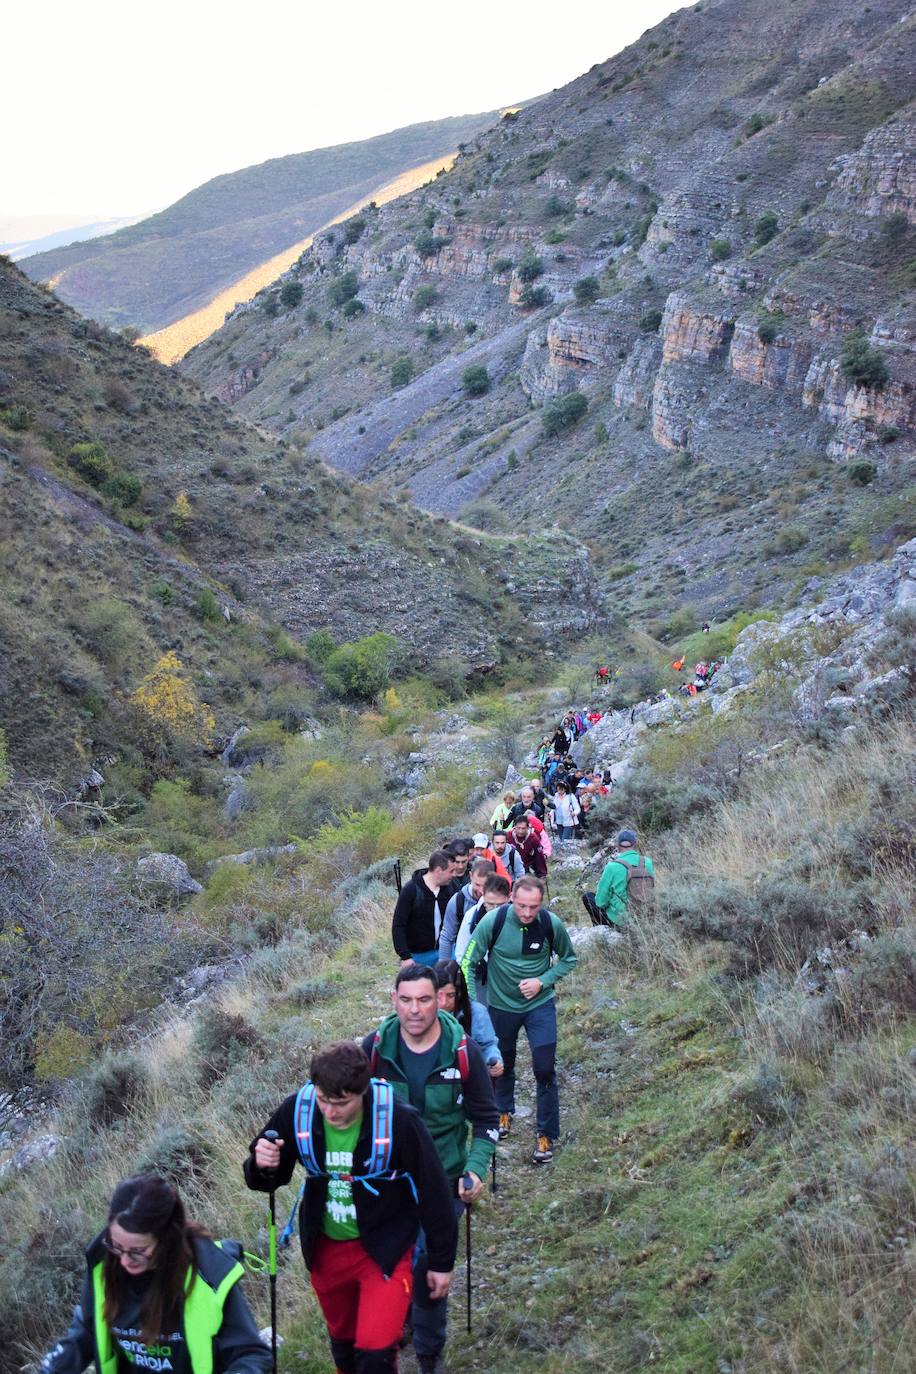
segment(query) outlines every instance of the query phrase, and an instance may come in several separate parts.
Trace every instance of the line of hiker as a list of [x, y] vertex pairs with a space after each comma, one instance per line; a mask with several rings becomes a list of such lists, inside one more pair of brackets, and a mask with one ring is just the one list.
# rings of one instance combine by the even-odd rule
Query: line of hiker
[[[563, 840], [579, 834], [588, 805], [608, 793], [609, 777], [577, 769], [567, 750], [594, 721], [571, 711], [560, 724], [538, 764], [540, 776], [502, 798], [491, 818], [491, 829], [437, 848], [400, 890], [391, 922], [397, 960], [390, 1014], [359, 1040], [328, 1044], [314, 1053], [307, 1082], [283, 1100], [251, 1143], [242, 1169], [247, 1187], [268, 1195], [272, 1349], [263, 1343], [241, 1288], [243, 1252], [236, 1242], [215, 1239], [189, 1219], [173, 1184], [150, 1173], [117, 1184], [104, 1230], [87, 1246], [83, 1293], [69, 1330], [44, 1359], [41, 1374], [80, 1374], [93, 1359], [99, 1374], [117, 1374], [126, 1367], [176, 1374], [276, 1374], [276, 1192], [302, 1167], [304, 1180], [279, 1244], [287, 1245], [298, 1223], [302, 1256], [324, 1317], [337, 1374], [395, 1374], [399, 1347], [412, 1340], [421, 1374], [444, 1374], [448, 1298], [463, 1215], [467, 1239], [468, 1323], [471, 1315], [471, 1210], [481, 1194], [499, 1142], [514, 1133], [518, 1037], [526, 1033], [536, 1088], [532, 1164], [548, 1165], [562, 1132], [556, 1068], [557, 1030], [556, 984], [577, 966], [566, 924], [549, 908], [547, 882], [552, 830]], [[652, 861], [639, 853], [635, 831], [624, 828], [594, 892], [582, 894], [593, 921], [620, 926], [651, 899], [654, 880]]]

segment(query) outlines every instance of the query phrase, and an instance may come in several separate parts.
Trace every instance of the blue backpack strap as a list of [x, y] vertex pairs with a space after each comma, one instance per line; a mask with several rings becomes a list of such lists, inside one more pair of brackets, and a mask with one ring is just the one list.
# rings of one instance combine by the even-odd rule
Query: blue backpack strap
[[389, 1171], [393, 1139], [393, 1109], [394, 1095], [392, 1085], [385, 1080], [372, 1078], [373, 1100], [371, 1130], [371, 1150], [367, 1172], [372, 1175]]
[[307, 1173], [313, 1176], [320, 1176], [322, 1172], [315, 1157], [313, 1145], [313, 1131], [314, 1115], [316, 1107], [314, 1085], [308, 1081], [300, 1090], [297, 1096], [294, 1108], [294, 1126], [297, 1148], [301, 1162]]

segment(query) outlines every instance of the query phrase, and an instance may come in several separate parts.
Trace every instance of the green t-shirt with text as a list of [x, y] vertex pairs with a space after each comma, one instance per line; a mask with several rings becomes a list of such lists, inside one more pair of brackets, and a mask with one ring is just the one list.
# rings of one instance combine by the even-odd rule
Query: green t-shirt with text
[[[328, 1189], [323, 1226], [323, 1233], [333, 1240], [353, 1240], [359, 1237], [352, 1183], [331, 1178], [328, 1183]], [[352, 1125], [342, 1130], [335, 1129], [325, 1119], [324, 1126], [326, 1152], [325, 1157], [325, 1172], [352, 1173], [354, 1149], [358, 1140], [362, 1119], [361, 1114]]]

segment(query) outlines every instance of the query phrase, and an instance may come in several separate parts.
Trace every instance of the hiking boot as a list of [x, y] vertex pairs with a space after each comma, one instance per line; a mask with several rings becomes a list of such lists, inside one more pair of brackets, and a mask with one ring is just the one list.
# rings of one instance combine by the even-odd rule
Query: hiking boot
[[432, 1355], [418, 1355], [417, 1359], [419, 1374], [448, 1374], [448, 1370], [440, 1352]]
[[499, 1119], [499, 1139], [502, 1140], [509, 1136], [511, 1128], [512, 1118], [509, 1113], [501, 1113]]
[[550, 1139], [544, 1135], [538, 1135], [535, 1148], [532, 1155], [532, 1162], [536, 1164], [546, 1163], [552, 1161], [553, 1157], [553, 1151]]

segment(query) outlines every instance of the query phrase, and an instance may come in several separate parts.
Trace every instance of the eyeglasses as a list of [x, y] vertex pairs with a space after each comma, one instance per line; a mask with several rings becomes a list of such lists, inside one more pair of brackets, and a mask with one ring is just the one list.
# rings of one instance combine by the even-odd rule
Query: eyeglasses
[[102, 1242], [104, 1248], [110, 1253], [120, 1258], [125, 1258], [134, 1263], [148, 1261], [155, 1252], [156, 1246], [142, 1249], [130, 1248], [123, 1248], [115, 1244], [107, 1237], [103, 1237]]

